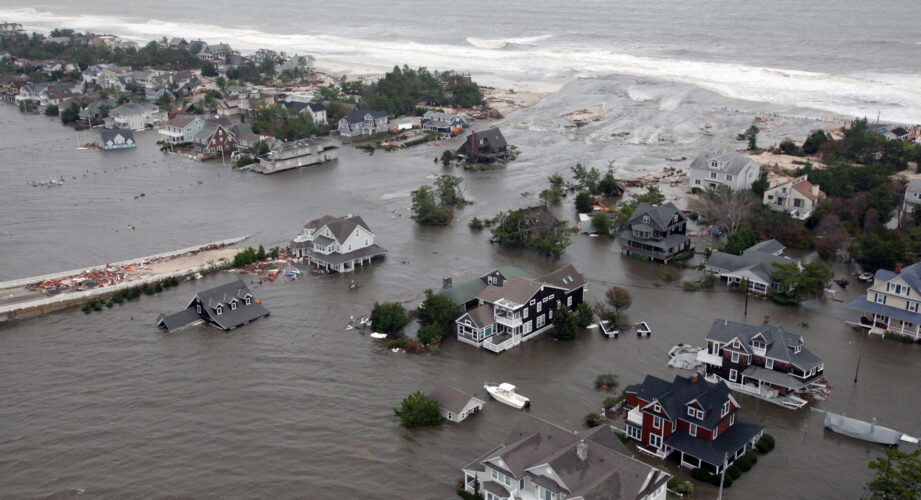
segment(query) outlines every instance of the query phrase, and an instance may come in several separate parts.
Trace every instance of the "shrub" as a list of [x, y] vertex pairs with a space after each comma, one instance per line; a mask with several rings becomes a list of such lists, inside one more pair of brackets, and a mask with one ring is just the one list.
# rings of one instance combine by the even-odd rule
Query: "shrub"
[[695, 479], [701, 481], [705, 481], [709, 482], [712, 474], [701, 468], [696, 468], [691, 471], [691, 476]]
[[611, 409], [619, 403], [621, 398], [614, 396], [609, 396], [604, 399], [603, 403], [603, 407], [606, 411]]
[[586, 328], [591, 325], [594, 319], [594, 313], [590, 305], [585, 302], [581, 302], [576, 308], [576, 318], [578, 326], [582, 328]]
[[751, 469], [753, 465], [748, 457], [749, 455], [747, 454], [735, 461], [734, 466], [738, 468], [741, 472], [747, 472]]
[[418, 340], [423, 344], [438, 344], [442, 339], [442, 328], [433, 324], [423, 326], [418, 330], [417, 335]]
[[404, 346], [404, 350], [408, 353], [415, 354], [419, 354], [425, 352], [425, 348], [421, 342], [414, 340], [408, 340]]
[[765, 454], [769, 452], [774, 449], [775, 445], [775, 441], [773, 437], [769, 434], [765, 434], [757, 441], [755, 446], [758, 452]]
[[584, 418], [584, 422], [587, 427], [591, 428], [596, 427], [605, 423], [608, 422], [607, 418], [595, 412], [589, 412]]
[[402, 349], [406, 346], [409, 341], [409, 339], [401, 337], [401, 338], [392, 339], [387, 342], [386, 347], [389, 349]]
[[618, 386], [619, 382], [617, 374], [607, 373], [609, 374], [601, 374], [596, 377], [595, 384], [595, 389], [612, 390]]
[[748, 452], [742, 457], [747, 459], [748, 463], [752, 466], [753, 466], [757, 463], [758, 459], [757, 455], [751, 452]]
[[420, 426], [436, 425], [442, 423], [442, 418], [439, 405], [437, 401], [417, 391], [404, 399], [401, 404], [400, 408], [394, 408], [394, 412], [395, 416], [399, 417], [402, 425], [408, 428]]
[[106, 307], [108, 308], [112, 308], [114, 305], [113, 301], [111, 299], [106, 302]]
[[697, 291], [701, 288], [700, 287], [697, 283], [691, 281], [685, 280], [681, 282], [681, 286], [684, 291], [691, 291], [689, 292]]
[[742, 472], [739, 467], [734, 464], [727, 469], [727, 477], [732, 477], [733, 480], [737, 480], [742, 474]]
[[578, 325], [575, 315], [564, 305], [558, 309], [552, 321], [553, 328], [551, 335], [558, 340], [573, 340], [578, 332]]
[[625, 433], [615, 431], [615, 434], [622, 443], [628, 443], [630, 439], [629, 438]]
[[473, 230], [480, 230], [484, 228], [484, 224], [482, 220], [481, 220], [476, 217], [473, 217], [468, 224], [469, 228]]
[[392, 334], [401, 329], [408, 323], [406, 311], [401, 303], [380, 303], [376, 302], [372, 310], [370, 318], [372, 327], [374, 331], [390, 334]]
[[670, 272], [666, 272], [662, 275], [661, 280], [667, 283], [672, 281], [673, 279], [673, 277]]

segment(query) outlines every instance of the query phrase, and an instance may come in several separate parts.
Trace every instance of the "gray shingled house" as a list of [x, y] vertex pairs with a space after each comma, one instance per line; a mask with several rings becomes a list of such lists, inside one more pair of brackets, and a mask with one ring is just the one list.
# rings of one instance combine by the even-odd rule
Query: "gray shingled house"
[[361, 217], [350, 214], [344, 217], [325, 216], [311, 221], [304, 225], [302, 232], [292, 240], [290, 247], [294, 254], [320, 270], [328, 272], [348, 272], [387, 253], [385, 249], [374, 243], [375, 236]]
[[483, 409], [485, 402], [471, 395], [452, 387], [447, 386], [439, 383], [428, 396], [439, 403], [442, 416], [446, 419], [453, 422], [458, 423]]
[[508, 160], [508, 145], [501, 131], [497, 128], [489, 128], [489, 129], [478, 131], [472, 131], [465, 141], [457, 151], [457, 154], [464, 157], [468, 163], [500, 163]]
[[752, 183], [760, 177], [760, 164], [735, 152], [716, 153], [712, 152], [705, 152], [698, 155], [691, 163], [689, 171], [689, 188], [707, 189], [709, 187], [726, 186], [735, 191], [750, 188]]
[[388, 131], [389, 115], [386, 111], [374, 110], [358, 108], [339, 120], [338, 125], [338, 130], [341, 137], [346, 139], [364, 135], [371, 135]]
[[792, 408], [799, 408], [807, 403], [794, 395], [824, 377], [824, 361], [804, 347], [804, 341], [801, 335], [788, 332], [778, 325], [771, 325], [766, 322], [758, 326], [716, 319], [707, 335], [707, 349], [699, 353], [698, 360], [705, 363], [708, 379], [726, 381], [731, 389]]
[[630, 255], [635, 254], [645, 256], [665, 263], [691, 248], [691, 242], [686, 233], [686, 217], [671, 203], [655, 205], [643, 202], [638, 205], [633, 215], [629, 220], [628, 227], [619, 234], [623, 253]]
[[586, 430], [572, 431], [532, 416], [522, 415], [517, 420], [508, 437], [499, 445], [462, 468], [464, 476], [464, 490], [473, 493], [475, 480], [479, 481], [480, 490], [486, 499], [555, 499], [608, 500], [665, 500], [667, 484], [672, 475], [635, 459], [615, 434], [611, 426], [605, 425]]
[[184, 310], [170, 315], [159, 314], [156, 322], [157, 326], [168, 332], [173, 332], [198, 323], [203, 322], [225, 331], [233, 329], [269, 315], [269, 311], [259, 303], [255, 299], [243, 281], [239, 279], [210, 289], [197, 292]]
[[782, 255], [785, 247], [776, 240], [772, 239], [758, 243], [747, 249], [740, 256], [720, 251], [713, 252], [706, 262], [706, 269], [714, 273], [720, 278], [725, 278], [728, 286], [741, 283], [743, 279], [748, 283], [747, 287], [750, 292], [765, 295], [772, 289], [779, 290], [779, 282], [772, 277], [779, 271], [774, 263], [784, 264], [799, 263], [795, 259]]

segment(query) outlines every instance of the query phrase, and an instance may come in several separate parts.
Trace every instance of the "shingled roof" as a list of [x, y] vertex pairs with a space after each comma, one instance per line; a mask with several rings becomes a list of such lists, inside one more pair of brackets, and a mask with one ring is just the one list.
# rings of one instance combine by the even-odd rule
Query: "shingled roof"
[[[767, 324], [751, 325], [724, 320], [715, 320], [707, 336], [707, 341], [712, 340], [727, 344], [737, 337], [741, 343], [738, 350], [746, 354], [752, 355], [751, 339], [760, 334], [764, 338], [766, 345], [766, 356], [783, 362], [790, 363], [804, 371], [808, 371], [824, 362], [803, 346], [803, 336], [788, 332], [778, 325]], [[737, 350], [730, 345], [725, 349]], [[794, 348], [799, 346], [799, 352], [795, 352]]]

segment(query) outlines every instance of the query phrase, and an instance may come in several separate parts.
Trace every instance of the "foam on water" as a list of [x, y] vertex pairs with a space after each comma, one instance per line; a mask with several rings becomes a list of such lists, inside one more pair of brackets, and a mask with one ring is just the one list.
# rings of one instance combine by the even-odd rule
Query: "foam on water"
[[16, 19], [30, 29], [46, 29], [65, 26], [81, 29], [103, 30], [138, 40], [157, 39], [166, 36], [181, 36], [215, 42], [224, 41], [241, 50], [251, 51], [261, 47], [316, 55], [322, 66], [378, 71], [396, 64], [407, 64], [439, 69], [454, 69], [479, 73], [493, 73], [533, 79], [621, 74], [653, 78], [694, 85], [737, 99], [813, 108], [849, 116], [880, 116], [886, 120], [910, 123], [921, 122], [921, 74], [834, 74], [729, 63], [637, 56], [572, 42], [554, 42], [552, 35], [499, 39], [467, 38], [468, 45], [422, 43], [408, 40], [366, 40], [333, 35], [277, 34], [251, 29], [227, 28], [215, 25], [157, 20], [141, 21], [113, 16], [58, 16], [45, 10], [26, 9], [0, 9], [0, 18]]

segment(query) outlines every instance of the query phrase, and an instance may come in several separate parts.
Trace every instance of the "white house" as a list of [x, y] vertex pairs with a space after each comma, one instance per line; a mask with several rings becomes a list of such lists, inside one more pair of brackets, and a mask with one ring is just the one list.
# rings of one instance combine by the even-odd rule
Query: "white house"
[[363, 265], [366, 261], [370, 263], [373, 258], [385, 255], [387, 251], [374, 243], [375, 236], [361, 217], [349, 215], [342, 217], [324, 216], [306, 223], [302, 233], [292, 240], [290, 247], [296, 256], [324, 271], [348, 272], [354, 270], [356, 265]]
[[767, 205], [772, 211], [784, 211], [799, 219], [807, 219], [819, 202], [825, 198], [825, 194], [818, 185], [814, 185], [809, 182], [806, 175], [774, 185], [766, 190], [763, 197], [763, 204]]
[[921, 179], [913, 179], [907, 185], [903, 201], [902, 208], [899, 215], [899, 221], [901, 222], [905, 215], [912, 213], [916, 210], [918, 205], [921, 205]]
[[105, 119], [106, 128], [126, 128], [132, 130], [142, 130], [149, 126], [158, 125], [162, 123], [166, 115], [157, 105], [150, 103], [127, 103], [114, 109], [109, 113], [109, 117]]
[[439, 383], [435, 388], [428, 396], [439, 403], [441, 413], [443, 418], [456, 423], [460, 422], [483, 409], [485, 402], [471, 395], [452, 387], [447, 386]]
[[452, 132], [456, 129], [462, 129], [467, 127], [467, 123], [459, 114], [439, 112], [429, 110], [423, 115], [421, 124], [424, 131], [432, 131], [446, 133]]
[[289, 141], [276, 140], [269, 143], [269, 152], [259, 157], [259, 171], [267, 174], [332, 161], [338, 159], [338, 149], [327, 136]]
[[735, 152], [717, 153], [705, 152], [698, 155], [690, 165], [689, 180], [689, 187], [703, 189], [713, 186], [726, 185], [734, 191], [750, 188], [752, 183], [758, 179], [760, 174], [760, 164]]
[[464, 475], [463, 489], [472, 493], [478, 481], [481, 493], [486, 500], [526, 499], [531, 500], [620, 500], [666, 500], [667, 484], [672, 475], [657, 468], [637, 460], [615, 434], [612, 426], [602, 425], [588, 430], [572, 431], [528, 415], [521, 415], [505, 441], [461, 469]]

